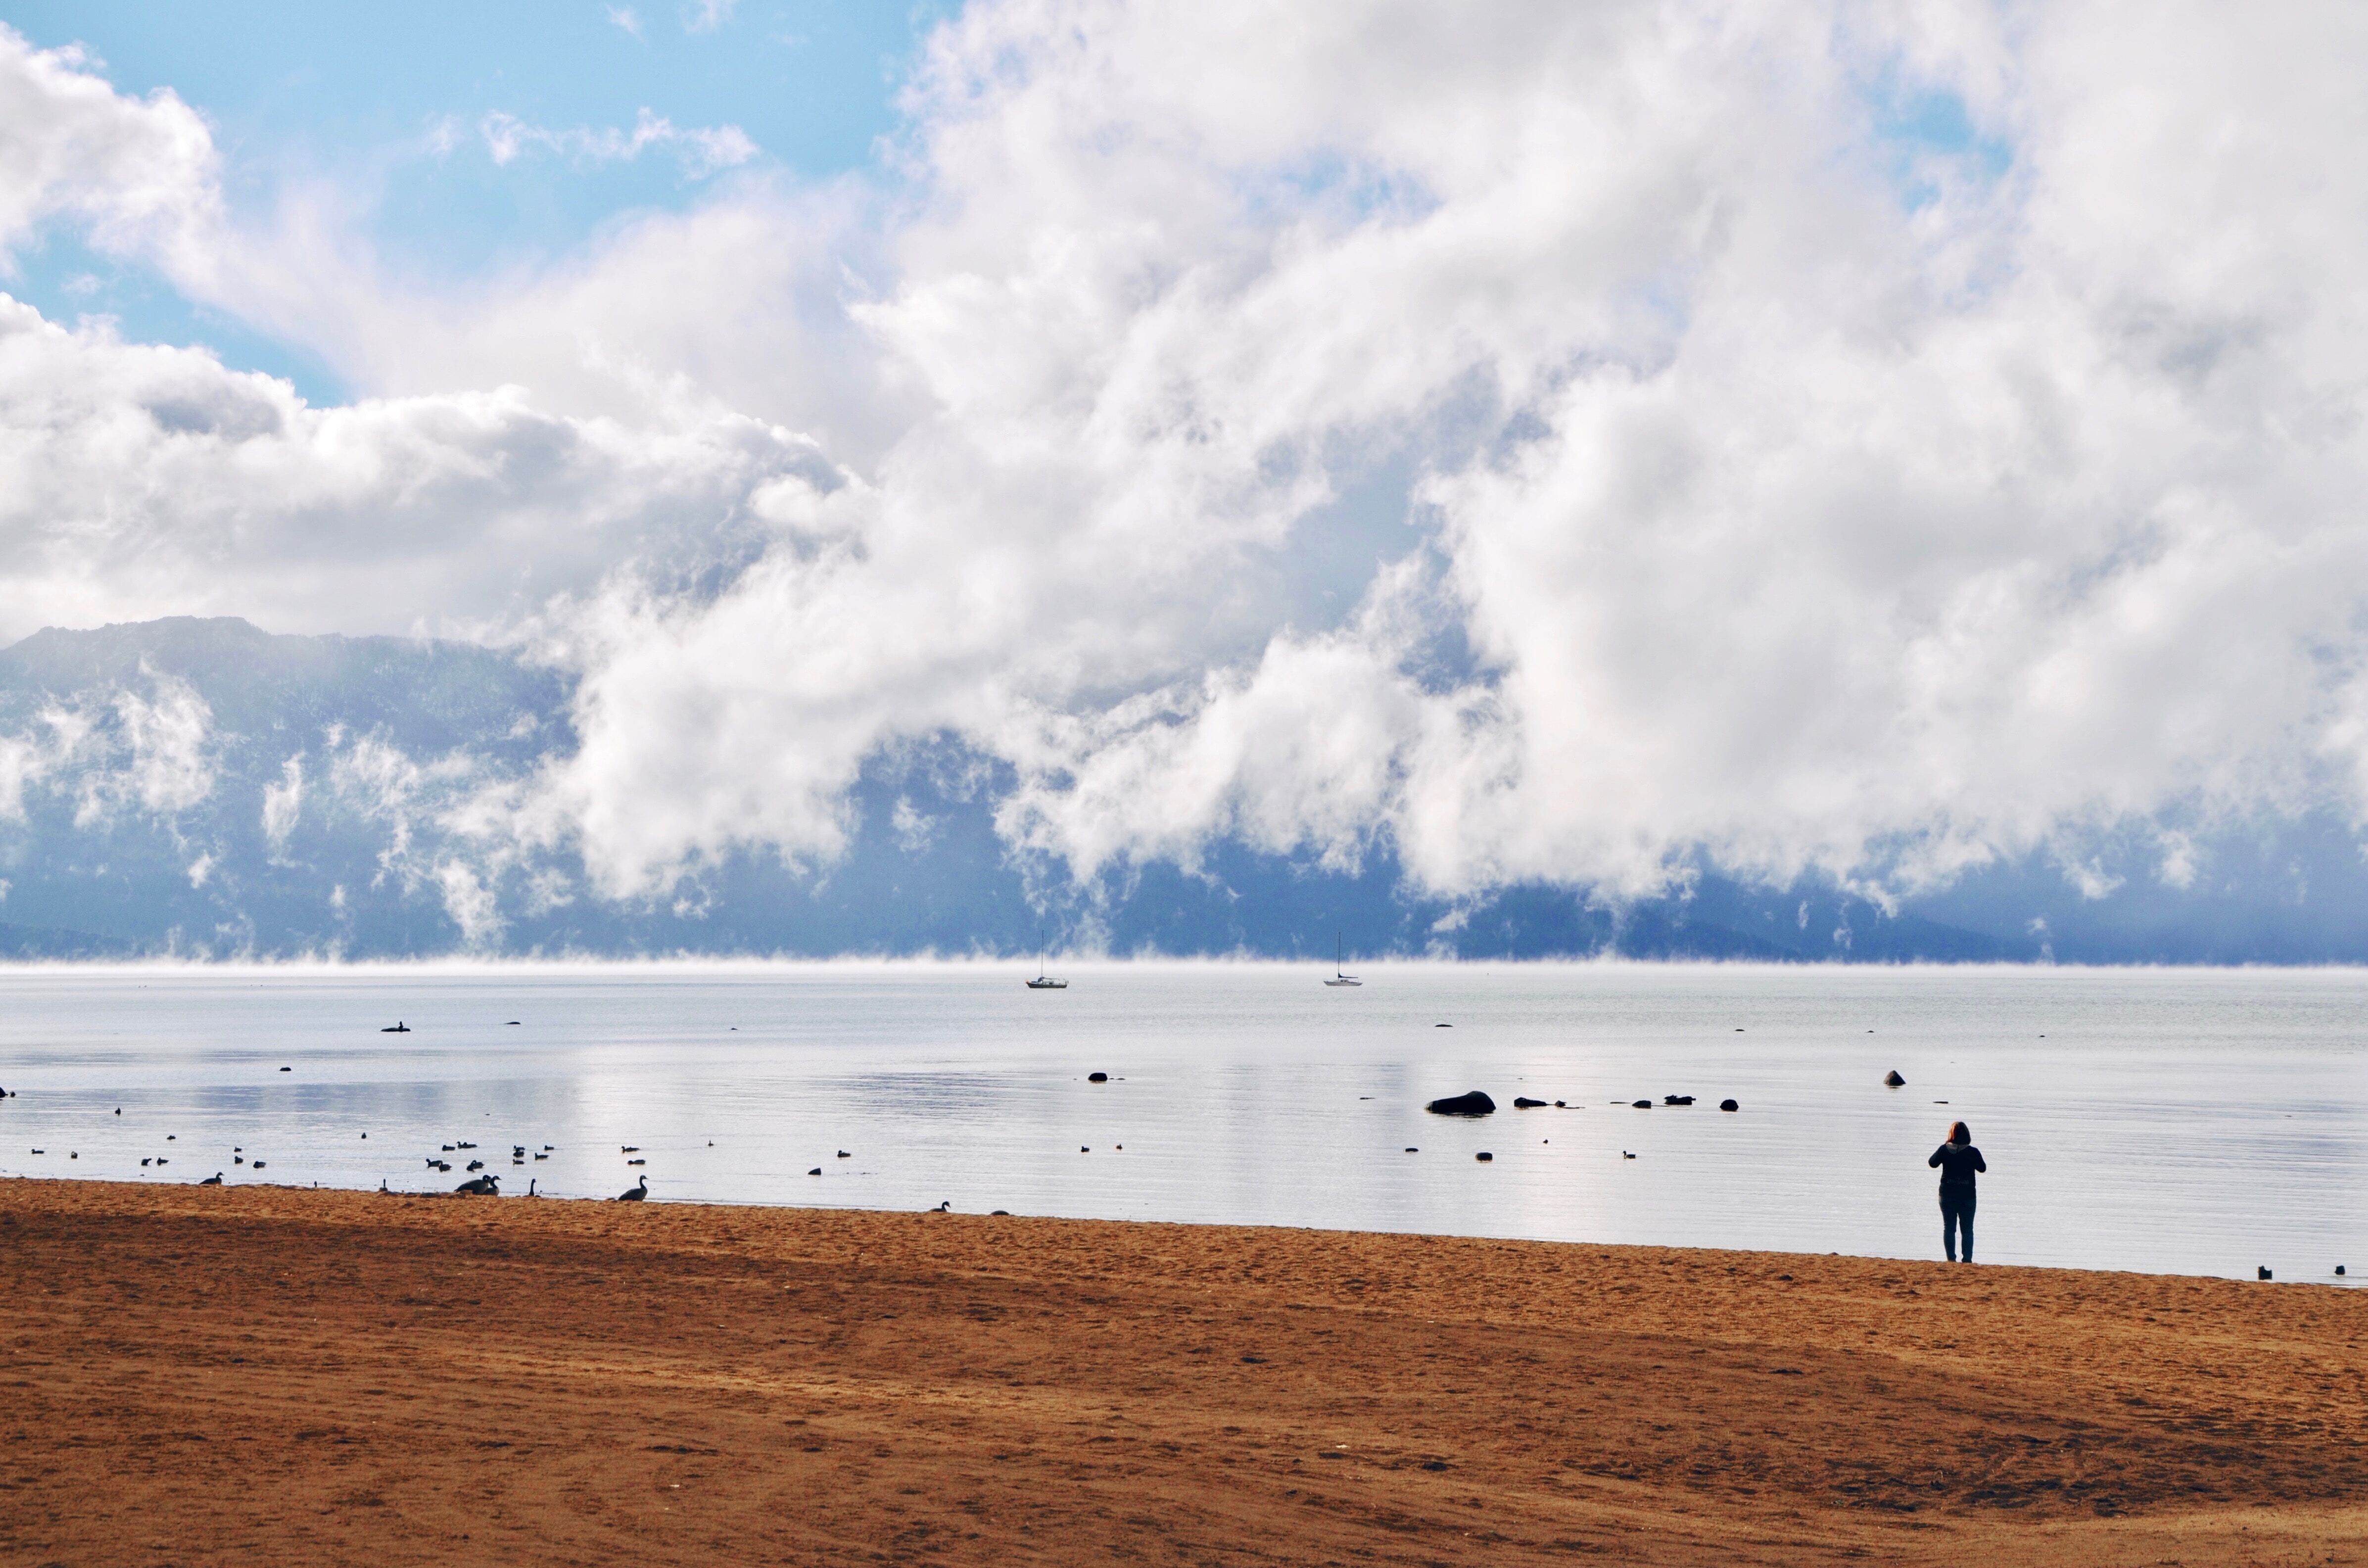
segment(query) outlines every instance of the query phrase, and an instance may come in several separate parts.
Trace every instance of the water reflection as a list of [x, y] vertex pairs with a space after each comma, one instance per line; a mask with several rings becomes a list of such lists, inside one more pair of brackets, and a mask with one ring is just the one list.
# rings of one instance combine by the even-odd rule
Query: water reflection
[[[0, 975], [0, 1082], [24, 1093], [0, 1109], [0, 1173], [184, 1181], [262, 1156], [270, 1180], [448, 1190], [475, 1157], [516, 1189], [609, 1197], [645, 1172], [660, 1199], [971, 1210], [1934, 1256], [1938, 1214], [1924, 1158], [1952, 1119], [1969, 1119], [1994, 1168], [1983, 1184], [1981, 1242], [1986, 1260], [2328, 1278], [2335, 1262], [2362, 1263], [2368, 1079], [2351, 1029], [2368, 988], [2358, 971], [2032, 971], [1382, 966], [1354, 993], [1320, 988], [1312, 971], [1254, 965], [1071, 966], [1069, 992], [1028, 994], [1017, 971], [973, 966], [324, 971], [17, 971]], [[1424, 1116], [1424, 1101], [1479, 1086], [1508, 1108], [1478, 1122]], [[1511, 1111], [1517, 1094], [1568, 1106]]]

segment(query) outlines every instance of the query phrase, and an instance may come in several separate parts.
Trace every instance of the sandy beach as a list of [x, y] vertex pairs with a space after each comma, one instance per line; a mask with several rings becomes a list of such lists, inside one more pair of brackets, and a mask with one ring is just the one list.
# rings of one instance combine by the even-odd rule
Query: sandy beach
[[2368, 1562], [2368, 1457], [2362, 1449], [2368, 1296], [2322, 1287], [1814, 1256], [1046, 1220], [20, 1181], [1, 1185], [0, 1559], [18, 1563], [860, 1562], [1507, 1563], [1605, 1556], [1643, 1562], [1879, 1561], [2180, 1564]]

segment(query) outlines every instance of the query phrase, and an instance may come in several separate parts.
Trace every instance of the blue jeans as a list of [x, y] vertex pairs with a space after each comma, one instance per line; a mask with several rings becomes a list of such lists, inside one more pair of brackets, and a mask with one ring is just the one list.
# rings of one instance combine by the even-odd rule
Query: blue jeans
[[1962, 1190], [1942, 1189], [1940, 1198], [1943, 1224], [1944, 1249], [1949, 1261], [1958, 1261], [1958, 1236], [1962, 1232], [1964, 1262], [1973, 1262], [1974, 1236], [1974, 1222], [1976, 1202], [1975, 1191], [1970, 1187]]

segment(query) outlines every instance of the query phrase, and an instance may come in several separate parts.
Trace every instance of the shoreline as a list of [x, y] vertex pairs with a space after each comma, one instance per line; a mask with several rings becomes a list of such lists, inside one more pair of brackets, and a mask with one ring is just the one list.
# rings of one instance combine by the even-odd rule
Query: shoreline
[[[1937, 1258], [1862, 1253], [1804, 1252], [1767, 1249], [1748, 1252], [1671, 1244], [1592, 1241], [1410, 1230], [1403, 1231], [1342, 1227], [1244, 1224], [1196, 1220], [1128, 1219], [1006, 1212], [985, 1213], [833, 1204], [799, 1205], [725, 1199], [666, 1199], [654, 1194], [641, 1201], [652, 1208], [882, 1217], [918, 1215], [941, 1218], [1014, 1219], [1061, 1224], [1170, 1227], [1189, 1231], [1482, 1243], [1690, 1255], [1831, 1260], [1899, 1266], [1945, 1265]], [[2340, 1293], [2368, 1288], [2368, 1273], [2356, 1278], [2280, 1278], [2262, 1282], [2237, 1275], [2198, 1274], [2048, 1264], [1978, 1264], [1979, 1268], [2122, 1278], [2318, 1287]], [[353, 1187], [249, 1181], [205, 1190], [355, 1196], [416, 1202], [473, 1198], [450, 1190]], [[114, 1187], [132, 1191], [166, 1191], [202, 1184], [176, 1177], [156, 1181], [21, 1172], [0, 1176], [0, 1184], [21, 1182]], [[613, 1197], [514, 1192], [494, 1195], [492, 1202], [525, 1201], [559, 1204], [598, 1204], [614, 1201]]]
[[0, 1552], [31, 1561], [230, 1561], [424, 1562], [490, 1541], [518, 1561], [867, 1562], [924, 1553], [951, 1561], [1532, 1562], [1608, 1551], [1645, 1562], [1995, 1559], [2038, 1562], [2368, 1561], [2368, 1468], [2360, 1437], [2368, 1299], [2211, 1278], [1829, 1256], [1122, 1221], [563, 1199], [486, 1203], [264, 1185], [221, 1188], [40, 1178], [0, 1185], [13, 1506], [0, 1510]]

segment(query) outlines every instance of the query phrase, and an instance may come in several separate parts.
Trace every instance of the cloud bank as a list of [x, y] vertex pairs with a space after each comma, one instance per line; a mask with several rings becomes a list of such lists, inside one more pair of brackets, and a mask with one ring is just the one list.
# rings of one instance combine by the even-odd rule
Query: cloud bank
[[[369, 394], [331, 410], [191, 350], [0, 311], [0, 629], [209, 611], [311, 631], [463, 627], [524, 643], [576, 676], [575, 750], [453, 809], [487, 867], [569, 854], [609, 896], [650, 899], [752, 846], [821, 867], [845, 846], [857, 773], [883, 749], [949, 738], [1014, 779], [996, 819], [1008, 844], [1085, 875], [1232, 842], [1344, 868], [1386, 843], [1421, 892], [1452, 897], [1526, 880], [1655, 891], [1699, 857], [1776, 881], [1819, 871], [1882, 893], [2054, 844], [2078, 876], [2082, 836], [2175, 812], [2186, 822], [2368, 803], [2366, 334], [2351, 258], [2368, 250], [2368, 24], [2340, 6], [1732, 5], [1176, 6], [1014, 0], [972, 5], [931, 35], [905, 93], [905, 129], [866, 179], [805, 186], [740, 148], [690, 210], [625, 218], [578, 254], [439, 291], [403, 284], [294, 195], [262, 230], [224, 216], [218, 152], [187, 105], [117, 95], [86, 61], [0, 40], [0, 244], [63, 226], [153, 266], [191, 297], [302, 341]], [[2194, 840], [2165, 830], [2161, 876], [2194, 879]]]

